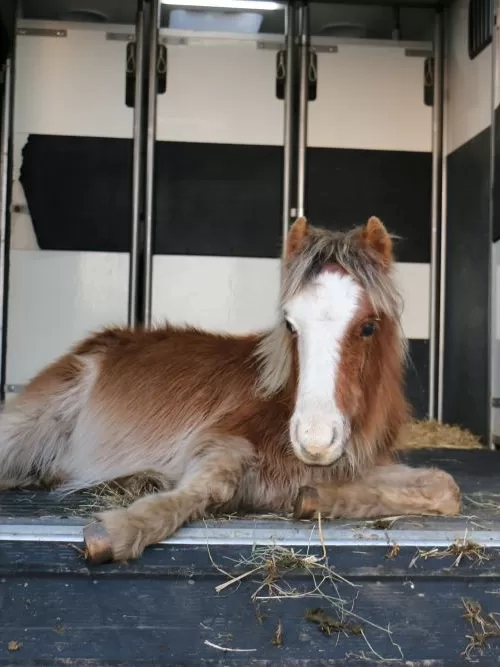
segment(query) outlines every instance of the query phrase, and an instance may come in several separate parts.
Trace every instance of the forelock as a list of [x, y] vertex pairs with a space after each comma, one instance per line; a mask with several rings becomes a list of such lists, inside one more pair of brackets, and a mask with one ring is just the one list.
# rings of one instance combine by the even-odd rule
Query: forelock
[[282, 305], [288, 301], [320, 273], [327, 264], [337, 264], [358, 281], [369, 297], [373, 307], [377, 313], [384, 313], [392, 319], [399, 320], [402, 310], [402, 299], [397, 288], [392, 271], [384, 268], [374, 252], [360, 241], [360, 227], [346, 232], [336, 232], [310, 227], [309, 233], [301, 250], [295, 258], [285, 266], [282, 285], [281, 298]]

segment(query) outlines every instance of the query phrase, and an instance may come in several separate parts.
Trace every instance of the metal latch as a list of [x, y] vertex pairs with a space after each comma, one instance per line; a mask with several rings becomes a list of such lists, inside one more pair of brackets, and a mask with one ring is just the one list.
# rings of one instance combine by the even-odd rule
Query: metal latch
[[[135, 82], [137, 71], [137, 62], [136, 41], [127, 42], [126, 48], [125, 87], [125, 103], [127, 107], [133, 108], [135, 105]], [[157, 47], [156, 70], [157, 90], [157, 94], [165, 94], [167, 86], [167, 48], [165, 44], [159, 43]]]
[[[283, 49], [277, 52], [276, 57], [276, 97], [281, 100], [284, 100], [287, 74], [287, 51]], [[316, 100], [317, 94], [318, 68], [316, 49], [310, 47], [308, 55], [308, 64], [307, 68], [308, 84], [308, 100], [312, 101]]]

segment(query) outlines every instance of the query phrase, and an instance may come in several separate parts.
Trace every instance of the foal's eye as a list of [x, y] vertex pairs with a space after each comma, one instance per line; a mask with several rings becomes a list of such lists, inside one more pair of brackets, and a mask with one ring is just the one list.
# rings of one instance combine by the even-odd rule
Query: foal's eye
[[361, 330], [361, 336], [364, 337], [369, 337], [373, 335], [376, 329], [376, 325], [375, 322], [368, 322], [363, 325], [363, 326]]
[[285, 325], [287, 329], [291, 334], [295, 334], [295, 329], [288, 319], [285, 319]]

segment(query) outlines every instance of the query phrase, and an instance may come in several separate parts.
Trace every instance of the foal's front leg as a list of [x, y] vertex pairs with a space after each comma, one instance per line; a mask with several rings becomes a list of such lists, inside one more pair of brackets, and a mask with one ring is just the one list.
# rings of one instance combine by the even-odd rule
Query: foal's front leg
[[442, 470], [431, 468], [413, 468], [400, 464], [392, 464], [375, 468], [356, 481], [335, 486], [306, 487], [298, 497], [294, 513], [296, 518], [310, 517], [320, 512], [324, 516], [330, 518], [369, 518], [396, 515], [457, 515], [460, 510], [460, 492], [458, 486], [450, 475]]
[[233, 497], [242, 478], [244, 469], [249, 463], [253, 454], [251, 445], [244, 439], [233, 437], [229, 438], [211, 438], [199, 444], [187, 464], [185, 472], [176, 488], [171, 491], [152, 494], [139, 499], [126, 508], [107, 511], [95, 515], [105, 531], [105, 540], [109, 541], [113, 561], [126, 560], [139, 557], [147, 546], [161, 541], [172, 534], [187, 521], [202, 517], [211, 508], [216, 508], [229, 502]]

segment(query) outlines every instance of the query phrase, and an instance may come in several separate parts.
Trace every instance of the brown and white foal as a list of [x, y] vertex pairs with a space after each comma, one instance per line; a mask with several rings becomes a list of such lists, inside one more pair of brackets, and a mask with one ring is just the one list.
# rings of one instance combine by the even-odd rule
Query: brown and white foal
[[138, 557], [147, 545], [163, 540], [187, 521], [218, 510], [290, 511], [301, 485], [321, 486], [322, 511], [328, 516], [367, 517], [388, 514], [453, 514], [459, 511], [459, 490], [450, 475], [436, 469], [412, 469], [393, 461], [395, 441], [408, 413], [402, 387], [405, 346], [400, 324], [400, 301], [392, 275], [392, 242], [381, 221], [372, 217], [365, 226], [341, 234], [310, 227], [305, 219], [298, 219], [289, 232], [283, 268], [279, 321], [270, 332], [242, 336], [216, 335], [189, 328], [162, 327], [151, 330], [108, 329], [91, 336], [38, 374], [15, 401], [7, 405], [0, 421], [0, 489], [40, 483], [68, 492], [148, 471], [160, 481], [160, 492], [139, 499], [129, 507], [97, 514], [111, 537], [115, 560]]

